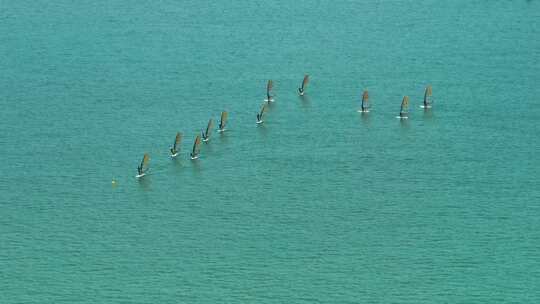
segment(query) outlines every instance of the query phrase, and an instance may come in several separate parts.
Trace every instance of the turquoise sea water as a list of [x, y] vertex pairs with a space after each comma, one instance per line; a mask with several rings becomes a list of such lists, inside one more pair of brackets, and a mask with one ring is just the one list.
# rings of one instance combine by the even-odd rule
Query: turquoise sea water
[[[0, 303], [535, 303], [540, 301], [540, 142], [539, 138], [540, 54], [540, 1], [236, 1], [232, 2], [198, 1], [13, 1], [0, 0], [0, 156], [4, 167], [0, 180]], [[194, 163], [187, 158], [193, 139], [211, 117], [217, 120], [222, 109], [230, 112], [229, 130], [203, 145], [200, 159]], [[276, 102], [270, 108], [263, 125], [255, 125], [255, 117], [265, 96], [266, 79], [273, 79]], [[144, 151], [151, 154], [151, 174], [138, 182], [133, 176]], [[180, 159], [172, 160], [166, 155], [177, 131], [185, 133]], [[432, 84], [436, 104], [429, 114], [419, 108], [426, 84]], [[401, 123], [396, 117], [403, 94], [411, 96], [411, 119]], [[373, 111], [365, 117], [356, 112], [362, 90], [369, 89]], [[295, 94], [305, 72], [312, 77], [304, 100]]]

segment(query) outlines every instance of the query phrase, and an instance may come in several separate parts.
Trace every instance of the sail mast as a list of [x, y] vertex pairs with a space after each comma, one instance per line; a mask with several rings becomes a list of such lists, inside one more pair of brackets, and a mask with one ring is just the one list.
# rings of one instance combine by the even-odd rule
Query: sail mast
[[269, 102], [271, 101], [271, 97], [270, 92], [272, 90], [273, 86], [273, 82], [272, 80], [268, 80], [267, 87], [267, 101]]

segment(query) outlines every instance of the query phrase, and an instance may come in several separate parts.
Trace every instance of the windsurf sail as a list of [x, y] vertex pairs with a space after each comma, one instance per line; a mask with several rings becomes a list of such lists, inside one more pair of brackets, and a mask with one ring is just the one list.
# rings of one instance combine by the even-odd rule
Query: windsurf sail
[[273, 82], [272, 80], [268, 80], [267, 87], [267, 100], [270, 101], [272, 97], [270, 94], [271, 91], [273, 87]]
[[191, 157], [194, 158], [196, 158], [198, 155], [200, 151], [200, 144], [201, 140], [199, 135], [198, 134], [194, 142], [193, 148], [191, 153]]
[[408, 112], [409, 98], [408, 96], [404, 96], [401, 104], [400, 113], [400, 117], [407, 117]]
[[182, 137], [182, 134], [179, 132], [177, 132], [174, 143], [171, 149], [170, 150], [172, 155], [176, 155], [179, 151], [177, 150], [179, 149]]
[[361, 108], [362, 111], [366, 111], [370, 108], [369, 99], [369, 94], [367, 90], [365, 90], [362, 95], [362, 99]]
[[210, 119], [207, 126], [206, 131], [201, 135], [203, 135], [203, 139], [204, 141], [208, 141], [210, 136], [213, 124], [213, 120], [211, 119]]
[[141, 162], [137, 169], [138, 169], [138, 173], [139, 175], [143, 175], [148, 169], [149, 162], [150, 158], [148, 153], [145, 153]]
[[221, 114], [220, 124], [219, 125], [219, 130], [224, 132], [226, 124], [228, 117], [228, 112], [224, 111]]
[[301, 86], [299, 89], [300, 94], [303, 95], [305, 91], [305, 90], [307, 87], [309, 80], [309, 75], [305, 75]]
[[260, 123], [262, 122], [263, 115], [266, 110], [267, 106], [266, 104], [263, 104], [262, 109], [261, 107], [260, 113], [257, 114], [257, 122]]
[[424, 107], [426, 108], [430, 106], [431, 106], [432, 102], [432, 89], [431, 85], [428, 85], [425, 90], [424, 101]]

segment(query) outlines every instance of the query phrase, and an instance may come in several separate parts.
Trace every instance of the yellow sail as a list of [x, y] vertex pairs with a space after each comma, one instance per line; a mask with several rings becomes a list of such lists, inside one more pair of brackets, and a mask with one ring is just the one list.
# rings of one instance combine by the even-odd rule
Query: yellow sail
[[432, 89], [431, 85], [428, 85], [425, 90], [424, 101], [424, 107], [428, 107], [430, 105], [431, 101], [432, 93]]
[[262, 117], [265, 111], [266, 111], [267, 105], [265, 104], [264, 103], [261, 109], [260, 114], [261, 115], [259, 115], [262, 120]]
[[273, 86], [273, 82], [272, 80], [268, 80], [267, 87], [267, 92], [271, 92], [269, 91], [271, 90]]
[[228, 117], [228, 112], [224, 111], [221, 114], [220, 127], [219, 125], [220, 130], [223, 130], [225, 127]]
[[369, 95], [367, 90], [365, 90], [362, 95], [361, 108], [361, 112], [368, 112], [369, 106]]
[[401, 108], [400, 112], [403, 113], [407, 111], [409, 102], [409, 98], [408, 96], [404, 96], [401, 104]]
[[432, 96], [432, 86], [430, 85], [429, 84], [426, 88], [425, 96], [426, 95], [428, 97]]
[[369, 98], [369, 95], [367, 90], [366, 89], [363, 93], [362, 98], [362, 103], [367, 102]]
[[143, 171], [147, 168], [149, 163], [150, 157], [148, 153], [145, 153], [141, 162], [141, 165], [140, 166]]

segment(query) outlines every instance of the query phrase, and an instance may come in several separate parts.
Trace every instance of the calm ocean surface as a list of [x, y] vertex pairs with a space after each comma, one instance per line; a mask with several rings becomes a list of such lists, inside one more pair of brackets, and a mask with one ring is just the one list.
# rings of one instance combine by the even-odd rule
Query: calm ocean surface
[[[3, 167], [0, 183], [0, 303], [540, 303], [540, 1], [402, 1], [147, 1], [56, 1], [0, 0], [0, 155]], [[203, 144], [201, 158], [193, 163], [188, 156], [193, 140], [211, 117], [218, 121], [221, 110], [230, 111], [228, 131]], [[267, 79], [273, 79], [276, 102], [270, 106], [263, 126], [254, 122], [264, 98]], [[151, 173], [139, 182], [133, 177], [144, 152], [151, 153]], [[426, 84], [432, 84], [436, 104], [429, 114], [419, 108]], [[401, 123], [396, 117], [403, 94], [411, 96], [411, 118]], [[373, 112], [363, 116], [357, 111], [362, 90], [369, 89]], [[167, 156], [177, 131], [184, 133], [181, 155], [176, 161]], [[312, 77], [304, 100], [295, 94], [305, 72]]]

